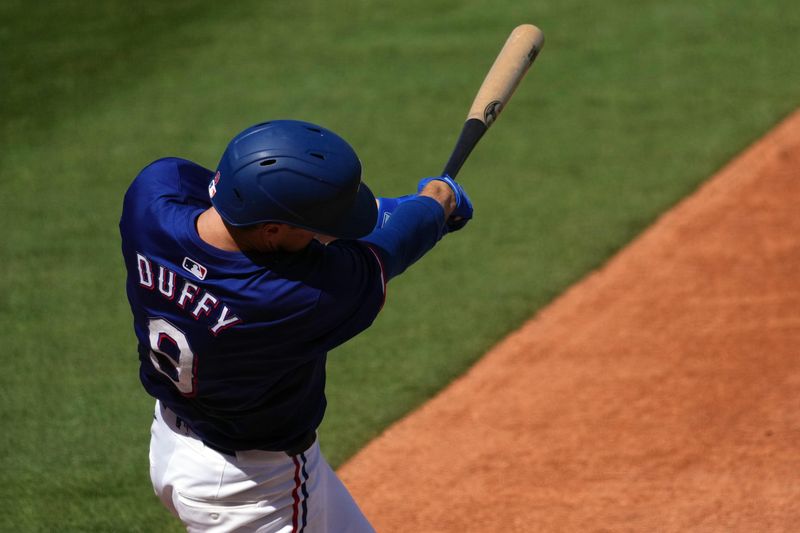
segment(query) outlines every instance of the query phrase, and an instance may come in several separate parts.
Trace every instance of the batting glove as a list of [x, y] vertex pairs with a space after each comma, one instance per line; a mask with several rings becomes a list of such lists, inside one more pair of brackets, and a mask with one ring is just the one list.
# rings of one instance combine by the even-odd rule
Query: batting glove
[[418, 182], [418, 194], [431, 181], [435, 180], [442, 181], [449, 185], [455, 194], [456, 203], [456, 207], [446, 222], [446, 228], [448, 232], [458, 231], [464, 227], [473, 217], [473, 208], [472, 203], [466, 192], [461, 185], [448, 175], [424, 178]]

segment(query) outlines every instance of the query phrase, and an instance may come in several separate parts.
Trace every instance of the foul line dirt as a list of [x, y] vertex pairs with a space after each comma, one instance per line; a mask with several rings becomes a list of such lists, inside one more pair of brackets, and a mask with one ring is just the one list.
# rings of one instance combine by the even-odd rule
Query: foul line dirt
[[370, 520], [380, 532], [609, 531], [797, 531], [800, 526], [800, 250], [800, 110], [709, 180], [699, 191], [679, 204], [600, 270], [587, 277], [491, 351], [468, 372], [423, 407], [387, 430], [338, 472]]

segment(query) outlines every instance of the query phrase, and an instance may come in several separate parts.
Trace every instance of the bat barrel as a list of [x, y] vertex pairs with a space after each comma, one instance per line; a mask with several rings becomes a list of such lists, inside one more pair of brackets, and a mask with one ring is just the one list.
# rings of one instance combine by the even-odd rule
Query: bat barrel
[[538, 55], [543, 45], [544, 37], [540, 29], [530, 24], [524, 24], [514, 28], [487, 74], [474, 100], [453, 151], [444, 169], [444, 173], [455, 178], [464, 163], [478, 142], [495, 120], [510, 98], [521, 80]]
[[508, 102], [519, 83], [538, 55], [544, 43], [543, 31], [531, 24], [525, 24], [517, 27], [511, 33], [487, 74], [475, 98], [468, 114], [468, 118], [476, 118], [486, 123], [487, 127], [491, 125]]

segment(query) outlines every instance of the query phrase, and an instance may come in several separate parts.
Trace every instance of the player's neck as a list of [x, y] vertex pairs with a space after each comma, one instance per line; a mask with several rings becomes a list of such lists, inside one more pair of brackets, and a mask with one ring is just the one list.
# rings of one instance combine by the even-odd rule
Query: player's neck
[[197, 218], [196, 227], [198, 234], [203, 241], [216, 248], [226, 251], [240, 251], [240, 247], [227, 230], [218, 212], [212, 206]]

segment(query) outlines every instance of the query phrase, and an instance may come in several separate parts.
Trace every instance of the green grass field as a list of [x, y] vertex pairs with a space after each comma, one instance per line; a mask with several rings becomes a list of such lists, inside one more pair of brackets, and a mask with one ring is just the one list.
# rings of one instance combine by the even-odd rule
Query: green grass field
[[175, 154], [214, 168], [228, 139], [249, 124], [268, 118], [297, 118], [318, 122], [342, 134], [361, 154], [367, 181], [378, 194], [389, 196], [412, 192], [418, 178], [441, 171], [476, 89], [510, 30], [521, 22], [534, 22], [546, 32], [546, 47], [508, 107], [459, 175], [475, 202], [475, 220], [391, 285], [385, 310], [369, 331], [331, 354], [328, 414], [322, 429], [323, 451], [335, 465], [462, 372], [500, 338], [590, 270], [598, 266], [699, 183], [800, 104], [800, 12], [794, 0], [554, 1], [537, 2], [428, 0], [393, 3], [372, 1], [240, 2], [185, 1], [27, 2], [8, 0], [0, 4], [0, 219], [2, 223], [0, 297], [1, 468], [0, 531], [180, 531], [152, 494], [148, 479], [147, 450], [152, 401], [139, 386], [134, 338], [126, 299], [117, 225], [123, 192], [138, 170], [154, 158]]

